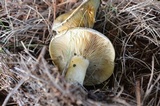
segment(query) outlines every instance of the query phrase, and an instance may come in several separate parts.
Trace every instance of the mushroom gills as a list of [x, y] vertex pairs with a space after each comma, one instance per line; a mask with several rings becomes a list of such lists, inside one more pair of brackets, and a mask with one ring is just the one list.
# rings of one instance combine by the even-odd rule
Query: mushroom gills
[[83, 84], [85, 77], [87, 69], [89, 65], [89, 60], [86, 59], [82, 56], [73, 56], [70, 61], [69, 66], [67, 70], [66, 75], [65, 77], [68, 82], [74, 83], [78, 83], [82, 85], [83, 85]]
[[55, 32], [59, 33], [66, 30], [76, 27], [88, 27], [92, 28], [95, 22], [96, 13], [100, 3], [100, 0], [86, 0], [82, 2], [82, 4], [75, 9], [63, 14], [59, 16], [55, 19], [53, 24], [52, 26], [52, 30], [57, 31]]

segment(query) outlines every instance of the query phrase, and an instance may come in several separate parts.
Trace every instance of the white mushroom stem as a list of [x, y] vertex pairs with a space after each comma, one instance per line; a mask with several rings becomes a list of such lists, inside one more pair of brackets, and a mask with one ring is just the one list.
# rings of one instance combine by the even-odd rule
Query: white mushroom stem
[[89, 61], [83, 57], [81, 56], [76, 56], [72, 57], [71, 61], [70, 61], [68, 69], [66, 73], [66, 77], [65, 75], [66, 80], [72, 83], [78, 83], [82, 85], [83, 85], [83, 84], [85, 77], [87, 69], [89, 65]]

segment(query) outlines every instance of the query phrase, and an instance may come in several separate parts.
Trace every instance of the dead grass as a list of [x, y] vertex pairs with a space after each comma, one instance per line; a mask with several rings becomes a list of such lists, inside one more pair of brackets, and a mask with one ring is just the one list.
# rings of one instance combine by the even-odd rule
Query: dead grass
[[142, 106], [159, 106], [160, 104], [160, 60], [160, 3], [155, 0], [130, 0], [127, 2], [124, 0], [102, 0], [97, 16], [96, 22], [94, 28], [95, 29], [101, 32], [111, 39], [115, 48], [116, 52], [115, 70], [113, 76], [107, 81], [100, 85], [97, 85], [93, 87], [86, 87], [87, 91], [78, 85], [71, 85], [67, 83], [61, 75], [59, 75], [58, 70], [51, 62], [48, 52], [48, 46], [51, 38], [54, 34], [50, 29], [55, 17], [74, 8], [80, 4], [82, 0], [57, 0], [57, 4], [56, 4], [50, 0], [7, 0], [5, 1], [0, 1], [0, 61], [0, 104], [6, 105], [28, 105], [69, 106], [106, 106], [135, 106], [133, 105]]

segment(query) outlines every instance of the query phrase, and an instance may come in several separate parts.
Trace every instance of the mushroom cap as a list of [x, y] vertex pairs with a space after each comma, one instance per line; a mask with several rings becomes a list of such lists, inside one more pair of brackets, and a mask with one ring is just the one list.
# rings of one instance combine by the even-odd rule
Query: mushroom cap
[[84, 82], [84, 85], [92, 85], [99, 84], [108, 79], [112, 74], [114, 69], [115, 51], [113, 46], [110, 40], [105, 36], [101, 33], [95, 30], [88, 28], [82, 28], [78, 27], [76, 28], [70, 29], [62, 32], [57, 35], [53, 38], [52, 39], [50, 43], [49, 48], [50, 55], [53, 61], [58, 67], [60, 71], [61, 72], [62, 72], [68, 68], [68, 65], [72, 57], [76, 55], [80, 55], [89, 60], [89, 66], [88, 66]]
[[79, 27], [91, 27], [89, 28], [93, 27], [94, 23], [95, 23], [95, 19], [96, 13], [100, 3], [100, 0], [89, 0], [82, 2], [82, 4], [80, 6], [73, 10], [61, 15], [55, 19], [53, 24], [52, 29], [53, 30], [57, 32], [59, 32], [70, 29], [70, 28]]

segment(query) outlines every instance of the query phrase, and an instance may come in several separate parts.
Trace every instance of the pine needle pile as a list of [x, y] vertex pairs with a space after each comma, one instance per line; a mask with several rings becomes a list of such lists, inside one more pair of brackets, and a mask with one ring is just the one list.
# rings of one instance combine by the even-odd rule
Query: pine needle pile
[[96, 21], [94, 28], [108, 37], [112, 42], [116, 51], [115, 70], [111, 78], [102, 84], [91, 87], [84, 87], [77, 85], [72, 85], [66, 82], [63, 76], [58, 73], [58, 69], [51, 61], [48, 51], [48, 46], [51, 39], [56, 34], [50, 29], [55, 18], [61, 14], [65, 13], [77, 7], [83, 0], [56, 0], [56, 2], [53, 0], [1, 0], [0, 3], [0, 105], [18, 105], [22, 106], [26, 105], [53, 106], [124, 106], [160, 106], [160, 82], [159, 84], [160, 76], [160, 2], [155, 0], [107, 0], [101, 0], [101, 3], [97, 13]]

